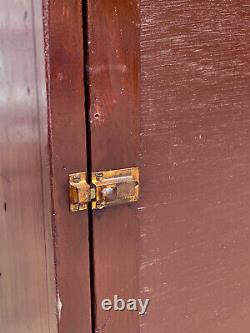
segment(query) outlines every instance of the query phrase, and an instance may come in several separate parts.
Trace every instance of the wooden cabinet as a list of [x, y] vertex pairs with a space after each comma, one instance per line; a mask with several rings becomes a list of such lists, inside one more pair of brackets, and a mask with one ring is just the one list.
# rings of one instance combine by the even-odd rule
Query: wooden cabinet
[[[92, 332], [123, 333], [167, 333], [248, 333], [250, 325], [250, 226], [250, 179], [249, 175], [250, 123], [250, 67], [249, 63], [250, 9], [247, 1], [153, 1], [89, 0], [85, 2], [72, 0], [4, 2], [0, 0], [0, 132], [0, 303], [0, 331], [6, 333], [88, 333]], [[73, 213], [69, 209], [69, 174], [86, 171], [88, 180], [92, 172], [140, 167], [140, 201], [97, 210], [90, 209]], [[133, 298], [151, 299], [148, 310], [142, 317], [135, 311], [103, 311], [101, 304], [104, 298], [113, 299], [115, 294], [126, 300]]]

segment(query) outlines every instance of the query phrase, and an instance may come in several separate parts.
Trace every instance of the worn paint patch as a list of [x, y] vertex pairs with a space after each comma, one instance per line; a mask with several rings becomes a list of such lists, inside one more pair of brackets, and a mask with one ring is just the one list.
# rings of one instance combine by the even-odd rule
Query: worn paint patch
[[57, 312], [59, 321], [61, 320], [61, 316], [63, 305], [60, 298], [59, 291], [57, 294]]

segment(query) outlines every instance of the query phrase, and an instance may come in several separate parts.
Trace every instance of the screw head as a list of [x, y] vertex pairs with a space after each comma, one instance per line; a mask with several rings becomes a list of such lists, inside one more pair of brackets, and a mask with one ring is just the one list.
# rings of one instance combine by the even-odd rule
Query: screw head
[[73, 178], [73, 182], [75, 183], [79, 183], [81, 179], [80, 175], [74, 175]]
[[97, 209], [103, 209], [105, 206], [103, 203], [99, 202], [97, 202], [96, 205]]
[[96, 176], [96, 180], [99, 181], [103, 178], [103, 173], [97, 173]]

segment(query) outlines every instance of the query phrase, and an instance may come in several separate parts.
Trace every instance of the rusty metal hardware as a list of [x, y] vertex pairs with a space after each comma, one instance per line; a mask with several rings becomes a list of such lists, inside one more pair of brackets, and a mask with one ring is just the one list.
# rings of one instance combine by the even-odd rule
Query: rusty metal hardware
[[69, 175], [69, 187], [70, 211], [73, 212], [81, 211], [87, 209], [89, 203], [91, 202], [92, 209], [102, 209], [108, 206], [117, 205], [125, 203], [137, 201], [139, 196], [139, 168], [135, 167], [131, 168], [97, 172], [92, 173], [91, 178], [91, 183], [87, 184], [87, 174], [84, 172], [77, 173]]
[[86, 173], [82, 172], [83, 173], [77, 173], [69, 175], [69, 193], [70, 207], [70, 211], [73, 212], [79, 211], [87, 209], [88, 205], [88, 203], [91, 199], [91, 190], [90, 186], [87, 182], [86, 177], [87, 177]]

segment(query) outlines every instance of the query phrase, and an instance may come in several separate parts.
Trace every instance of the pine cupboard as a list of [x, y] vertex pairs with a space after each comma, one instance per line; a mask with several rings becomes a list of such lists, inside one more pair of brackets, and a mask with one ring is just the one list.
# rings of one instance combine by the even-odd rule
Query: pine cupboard
[[[250, 154], [250, 6], [247, 1], [133, 0], [56, 0], [8, 1], [0, 0], [0, 333], [89, 333], [93, 332], [122, 333], [248, 333], [250, 325], [250, 179], [249, 174]], [[102, 306], [103, 300], [151, 300], [142, 316], [138, 311], [105, 311]]]

